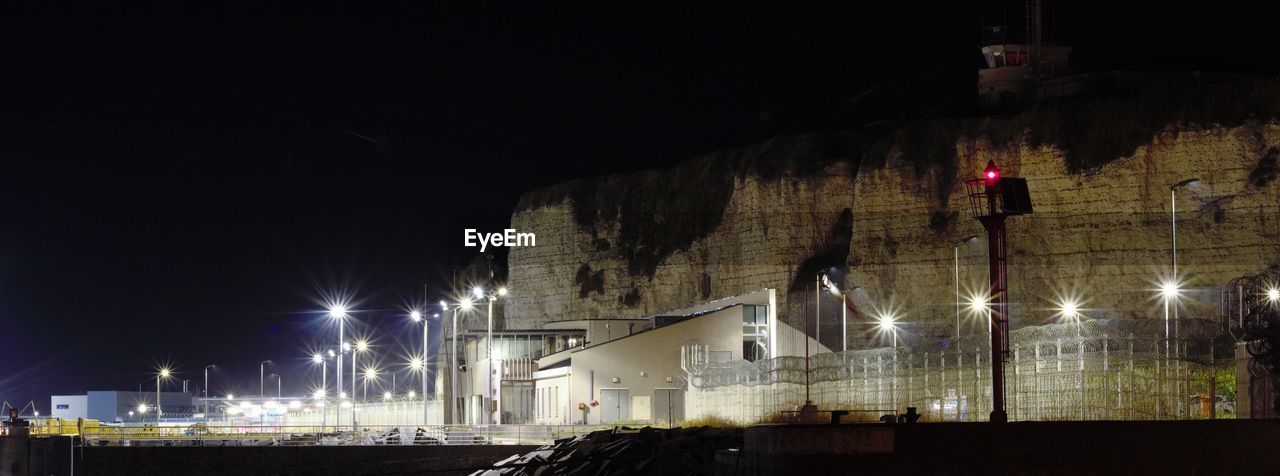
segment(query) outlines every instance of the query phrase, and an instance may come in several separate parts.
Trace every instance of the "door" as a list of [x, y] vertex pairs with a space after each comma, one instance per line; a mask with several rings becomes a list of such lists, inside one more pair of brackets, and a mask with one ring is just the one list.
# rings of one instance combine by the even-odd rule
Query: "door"
[[630, 419], [630, 398], [629, 389], [601, 389], [601, 397], [600, 401], [601, 415], [601, 423], [614, 423]]
[[652, 404], [653, 424], [664, 424], [671, 426], [680, 422], [683, 420], [683, 391], [673, 388], [662, 388], [655, 389]]

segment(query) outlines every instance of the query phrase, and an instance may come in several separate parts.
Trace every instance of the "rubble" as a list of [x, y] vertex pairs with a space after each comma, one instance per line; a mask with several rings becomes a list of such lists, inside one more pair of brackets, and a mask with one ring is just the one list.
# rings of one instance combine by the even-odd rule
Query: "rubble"
[[517, 454], [495, 463], [494, 468], [474, 472], [472, 476], [520, 475], [534, 476], [573, 475], [690, 474], [709, 474], [714, 472], [714, 455], [717, 450], [742, 447], [743, 431], [739, 429], [723, 429], [704, 427], [661, 429], [648, 427], [640, 428], [619, 427], [559, 440], [522, 455]]

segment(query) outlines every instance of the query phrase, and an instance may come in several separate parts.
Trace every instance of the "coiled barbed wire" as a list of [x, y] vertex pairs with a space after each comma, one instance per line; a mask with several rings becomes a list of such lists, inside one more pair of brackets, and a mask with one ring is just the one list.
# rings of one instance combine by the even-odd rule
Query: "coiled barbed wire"
[[[1280, 358], [1280, 302], [1276, 302], [1269, 291], [1276, 290], [1280, 283], [1280, 274], [1270, 270], [1239, 280], [1242, 289], [1241, 297], [1245, 312], [1243, 326], [1246, 351], [1253, 357], [1249, 367], [1251, 376], [1260, 378], [1267, 376], [1271, 378], [1273, 394], [1280, 393]], [[1273, 410], [1280, 414], [1280, 399], [1274, 399]]]

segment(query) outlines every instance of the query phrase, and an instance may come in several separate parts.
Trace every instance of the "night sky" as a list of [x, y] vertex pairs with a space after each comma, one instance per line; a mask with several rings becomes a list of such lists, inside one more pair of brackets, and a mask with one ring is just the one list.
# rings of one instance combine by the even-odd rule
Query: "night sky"
[[[851, 4], [840, 10], [796, 9], [787, 2], [760, 2], [732, 9], [566, 7], [442, 7], [410, 12], [318, 8], [311, 12], [116, 11], [29, 12], [0, 19], [0, 377], [0, 400], [48, 409], [48, 395], [103, 389], [137, 389], [158, 362], [170, 362], [197, 386], [203, 365], [216, 362], [212, 393], [257, 393], [257, 362], [273, 358], [289, 392], [300, 393], [311, 376], [307, 347], [333, 340], [318, 303], [322, 289], [354, 289], [360, 323], [380, 326], [375, 343], [386, 364], [418, 341], [402, 310], [415, 300], [440, 298], [452, 273], [476, 256], [461, 244], [462, 228], [502, 229], [520, 193], [569, 179], [661, 167], [716, 149], [749, 144], [782, 133], [854, 128], [876, 121], [972, 113], [979, 17], [993, 25], [1005, 16], [1020, 31], [1023, 2], [983, 2]], [[1200, 10], [1155, 3], [1045, 1], [1047, 39], [1074, 46], [1077, 69], [1191, 69], [1276, 72], [1275, 16], [1245, 2], [1202, 2]]]

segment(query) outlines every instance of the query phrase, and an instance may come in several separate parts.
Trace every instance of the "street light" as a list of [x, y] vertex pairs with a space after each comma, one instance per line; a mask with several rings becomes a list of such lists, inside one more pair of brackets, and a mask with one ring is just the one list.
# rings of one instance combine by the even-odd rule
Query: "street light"
[[370, 367], [366, 367], [364, 372], [363, 387], [363, 392], [362, 401], [367, 401], [367, 396], [368, 384], [370, 380], [376, 380], [378, 372], [376, 368]]
[[[338, 320], [339, 324], [338, 347], [342, 352], [347, 350], [344, 336], [345, 322], [348, 312], [344, 304], [339, 304], [331, 305], [328, 312], [329, 317]], [[336, 359], [336, 378], [337, 390], [341, 391], [343, 386], [342, 360], [339, 355]], [[334, 424], [340, 424], [340, 415], [337, 420]]]
[[[425, 396], [427, 393], [427, 382], [426, 361], [429, 351], [429, 321], [423, 318], [422, 314], [417, 310], [413, 310], [410, 314], [411, 319], [415, 322], [421, 321], [422, 327], [422, 351], [420, 359], [415, 359], [410, 363], [411, 369], [415, 368], [421, 371], [420, 377], [422, 390], [424, 397], [422, 406], [423, 414], [423, 425], [427, 424], [428, 418], [428, 410]], [[442, 309], [447, 310], [448, 306], [442, 300], [441, 305]], [[440, 314], [434, 314], [432, 317], [438, 318]]]
[[[1170, 187], [1171, 207], [1171, 257], [1172, 279], [1178, 280], [1177, 261], [1176, 194], [1176, 190], [1181, 187], [1199, 182], [1199, 178], [1190, 178], [1178, 182]], [[1180, 337], [1179, 319], [1177, 305], [1175, 304], [1173, 308], [1174, 332], [1175, 337]], [[1180, 353], [1180, 349], [1175, 349], [1175, 351]], [[1168, 305], [1166, 300], [1166, 306]]]
[[273, 373], [268, 377], [274, 377], [277, 381], [277, 399], [282, 398], [282, 377], [278, 374]]
[[959, 247], [963, 244], [978, 239], [978, 235], [970, 235], [953, 243], [954, 261], [954, 295], [956, 302], [956, 337], [960, 338], [961, 306], [960, 302], [961, 298], [959, 284]]
[[[459, 402], [457, 396], [458, 389], [457, 384], [457, 373], [458, 369], [457, 354], [457, 315], [460, 310], [470, 311], [473, 307], [473, 302], [469, 299], [463, 299], [457, 306], [453, 308], [451, 347], [450, 353], [451, 357], [451, 374], [450, 385], [451, 393], [450, 414], [450, 422], [456, 424], [458, 413], [460, 413], [458, 406]], [[447, 304], [442, 301], [442, 307], [448, 308]]]
[[[487, 392], [485, 398], [481, 400], [484, 405], [485, 423], [487, 424], [500, 423], [500, 417], [496, 422], [494, 418], [493, 404], [494, 396], [492, 383], [494, 374], [493, 368], [493, 347], [494, 345], [492, 333], [493, 325], [493, 310], [494, 304], [499, 296], [505, 296], [508, 292], [506, 287], [500, 287], [497, 293], [491, 294], [487, 296], [488, 305], [487, 318], [486, 345], [486, 361], [487, 373], [486, 377], [487, 387]], [[473, 289], [473, 293], [480, 293], [479, 297], [483, 297], [483, 289], [478, 286]]]
[[[848, 351], [847, 324], [847, 313], [848, 307], [847, 298], [847, 294], [841, 291], [834, 281], [830, 280], [828, 275], [824, 273], [821, 277], [823, 283], [830, 293], [841, 296], [842, 310], [842, 351]], [[862, 287], [858, 285], [849, 289], [850, 293]]]
[[203, 391], [204, 399], [204, 411], [206, 422], [207, 422], [209, 418], [208, 399], [209, 377], [208, 373], [210, 368], [216, 367], [213, 363], [204, 367], [204, 387]]
[[156, 391], [157, 403], [156, 407], [157, 427], [158, 432], [161, 421], [160, 420], [162, 415], [161, 394], [161, 380], [169, 378], [171, 374], [170, 369], [166, 367], [160, 367], [156, 376]]
[[897, 317], [891, 313], [881, 313], [878, 317], [876, 326], [882, 331], [889, 331], [892, 335], [893, 348], [898, 348], [898, 340], [897, 333], [898, 327], [896, 324]]
[[357, 426], [356, 414], [357, 410], [356, 397], [357, 364], [356, 359], [358, 354], [368, 350], [369, 346], [368, 341], [362, 339], [355, 342], [354, 349], [351, 353], [351, 364], [352, 368], [351, 387], [351, 398], [352, 402], [351, 409], [351, 414], [353, 429]]
[[[1058, 313], [1062, 321], [1069, 322], [1075, 321], [1076, 338], [1078, 347], [1077, 352], [1077, 356], [1079, 364], [1078, 368], [1082, 379], [1085, 366], [1084, 355], [1085, 349], [1081, 329], [1083, 316], [1080, 312], [1079, 303], [1073, 296], [1059, 299]], [[1082, 422], [1086, 417], [1084, 396], [1084, 392], [1080, 392], [1078, 405], [1079, 411], [1079, 417]]]
[[261, 362], [260, 363], [260, 393], [259, 397], [264, 399], [265, 395], [265, 365], [273, 362], [270, 360], [266, 360]]

